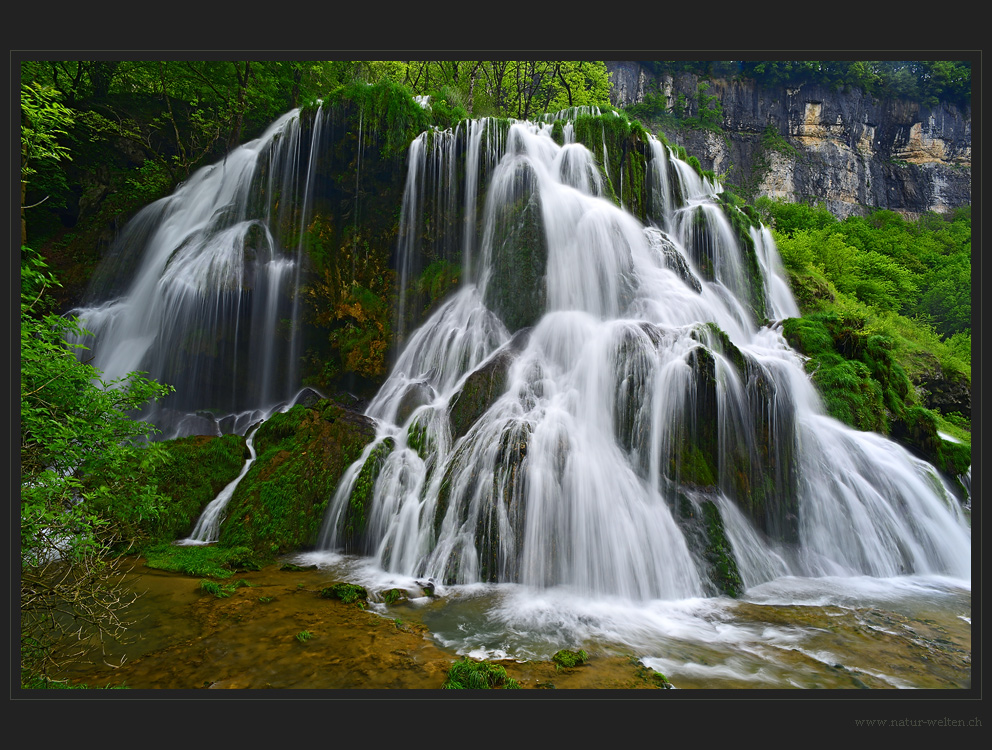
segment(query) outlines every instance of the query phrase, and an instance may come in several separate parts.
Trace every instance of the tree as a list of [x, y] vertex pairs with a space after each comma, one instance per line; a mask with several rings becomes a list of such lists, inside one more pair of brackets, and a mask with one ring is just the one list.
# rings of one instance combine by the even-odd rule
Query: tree
[[58, 171], [49, 169], [62, 160], [71, 158], [68, 148], [59, 141], [60, 136], [65, 137], [73, 122], [73, 112], [60, 103], [60, 95], [56, 89], [33, 82], [21, 86], [21, 204], [22, 244], [26, 239], [25, 203], [28, 182], [39, 177], [39, 170], [49, 173], [36, 180], [57, 189], [65, 185], [64, 176]]
[[129, 416], [134, 410], [172, 390], [134, 372], [116, 382], [103, 382], [98, 370], [79, 360], [66, 338], [83, 333], [77, 322], [45, 311], [44, 293], [55, 281], [36, 252], [22, 248], [20, 468], [20, 574], [22, 678], [26, 675], [45, 675], [75, 653], [65, 651], [66, 634], [75, 633], [80, 637], [119, 638], [127, 628], [122, 614], [131, 598], [124, 584], [126, 567], [119, 553], [129, 545], [138, 521], [158, 514], [161, 500], [154, 486], [137, 486], [131, 479], [136, 467], [148, 467], [166, 458], [161, 445], [146, 442], [154, 427]]

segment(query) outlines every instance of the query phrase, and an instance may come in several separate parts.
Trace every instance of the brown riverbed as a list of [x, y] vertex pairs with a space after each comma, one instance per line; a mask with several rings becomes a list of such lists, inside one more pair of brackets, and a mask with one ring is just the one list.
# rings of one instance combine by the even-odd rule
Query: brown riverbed
[[[133, 689], [197, 690], [206, 689], [415, 690], [440, 689], [457, 654], [438, 646], [427, 629], [400, 606], [385, 616], [357, 604], [319, 597], [319, 590], [337, 582], [332, 573], [319, 570], [284, 570], [272, 565], [260, 571], [240, 573], [227, 582], [247, 581], [222, 599], [200, 589], [200, 579], [147, 568], [138, 562], [132, 586], [143, 594], [129, 611], [137, 620], [128, 643], [108, 645], [105, 655], [94, 649], [88, 662], [75, 662], [61, 676], [72, 684], [92, 687], [123, 686]], [[586, 665], [564, 670], [547, 661], [532, 662], [502, 661], [508, 674], [526, 689], [659, 689], [652, 672], [627, 655], [605, 652], [591, 655]]]
[[[259, 571], [240, 573], [224, 582], [230, 594], [221, 598], [200, 588], [202, 579], [148, 568], [137, 559], [131, 585], [141, 596], [128, 612], [134, 622], [127, 642], [91, 649], [89, 661], [74, 661], [59, 677], [75, 685], [94, 687], [123, 686], [137, 690], [273, 689], [387, 691], [441, 689], [452, 663], [461, 657], [428, 627], [449, 619], [453, 607], [463, 606], [445, 598], [425, 599], [420, 590], [393, 605], [344, 602], [319, 596], [322, 589], [344, 580], [340, 569], [276, 564]], [[708, 624], [718, 629], [727, 625], [748, 627], [760, 633], [790, 633], [784, 642], [762, 637], [743, 648], [704, 638], [671, 638], [661, 651], [663, 666], [647, 664], [666, 673], [676, 688], [731, 690], [761, 688], [861, 689], [866, 688], [967, 689], [971, 687], [970, 595], [962, 591], [952, 605], [922, 602], [909, 608], [813, 606], [727, 602]], [[610, 690], [659, 689], [658, 675], [620, 644], [586, 643], [587, 663], [565, 670], [546, 660], [499, 662], [523, 689]], [[374, 603], [381, 592], [370, 593]]]

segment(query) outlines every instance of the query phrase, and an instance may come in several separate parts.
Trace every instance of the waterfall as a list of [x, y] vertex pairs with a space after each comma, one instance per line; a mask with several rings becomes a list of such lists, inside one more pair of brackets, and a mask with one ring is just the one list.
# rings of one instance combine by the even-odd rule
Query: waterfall
[[[779, 321], [798, 315], [770, 231], [750, 223], [721, 190], [652, 136], [636, 154], [607, 138], [608, 115], [580, 108], [535, 122], [482, 119], [423, 133], [410, 144], [395, 249], [398, 351], [390, 374], [365, 410], [379, 425], [376, 439], [343, 475], [327, 510], [319, 548], [366, 555], [388, 573], [434, 578], [443, 584], [514, 583], [640, 600], [689, 598], [733, 593], [782, 576], [857, 576], [940, 575], [971, 581], [970, 530], [963, 511], [935, 469], [880, 435], [858, 432], [828, 417], [798, 355], [781, 335]], [[169, 437], [205, 431], [243, 433], [299, 392], [303, 351], [301, 295], [309, 226], [326, 206], [322, 107], [306, 129], [295, 110], [280, 118], [260, 137], [194, 174], [170, 196], [145, 208], [124, 230], [97, 273], [89, 298], [76, 314], [95, 337], [87, 354], [110, 381], [137, 369], [177, 389], [149, 418]], [[405, 295], [431, 260], [459, 266], [461, 282], [420, 321]], [[576, 136], [575, 117], [601, 119], [603, 154], [644, 157], [643, 170], [626, 166], [613, 175]], [[374, 126], [362, 113], [357, 156], [367, 171]], [[226, 502], [222, 492], [200, 523], [206, 526]], [[191, 539], [206, 541], [216, 533], [199, 527]], [[622, 178], [625, 207], [613, 202]], [[357, 485], [372, 489], [358, 501]]]
[[[125, 228], [98, 269], [85, 303], [73, 313], [93, 336], [80, 341], [90, 347], [86, 353], [110, 382], [136, 369], [176, 389], [148, 416], [169, 437], [204, 431], [221, 432], [217, 419], [226, 420], [226, 431], [242, 431], [266, 410], [288, 398], [299, 389], [299, 288], [304, 230], [307, 225], [314, 153], [303, 159], [298, 111], [293, 110], [274, 122], [262, 136], [230, 152], [223, 161], [197, 171], [170, 196], [145, 207]], [[319, 143], [320, 111], [314, 122], [313, 149]]]
[[[725, 536], [730, 566], [747, 588], [781, 576], [938, 574], [970, 580], [970, 530], [956, 501], [933, 468], [882, 436], [857, 432], [826, 416], [799, 356], [788, 346], [774, 322], [798, 314], [769, 231], [751, 227], [745, 240], [735, 231], [718, 199], [720, 189], [652, 138], [645, 182], [649, 197], [646, 223], [606, 199], [594, 154], [568, 136], [556, 143], [549, 118], [539, 123], [511, 122], [486, 177], [483, 211], [476, 226], [476, 193], [453, 181], [430, 201], [464, 220], [460, 237], [474, 274], [408, 338], [390, 376], [366, 411], [380, 424], [376, 445], [348, 471], [331, 501], [320, 544], [327, 550], [353, 549], [341, 533], [359, 470], [376, 472], [367, 528], [357, 547], [386, 571], [456, 584], [485, 581], [573, 587], [576, 591], [641, 599], [706, 596], [723, 591], [712, 553], [717, 535]], [[464, 173], [475, 179], [479, 121], [413, 143], [403, 207], [405, 238], [421, 235], [411, 225], [442, 170], [435, 165], [461, 152], [471, 154]], [[399, 264], [413, 263], [414, 243], [404, 239]]]

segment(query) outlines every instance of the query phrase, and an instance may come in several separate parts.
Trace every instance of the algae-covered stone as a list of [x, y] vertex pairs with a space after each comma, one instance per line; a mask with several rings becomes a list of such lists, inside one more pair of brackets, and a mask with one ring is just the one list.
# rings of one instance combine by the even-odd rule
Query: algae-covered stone
[[366, 589], [360, 585], [344, 583], [336, 583], [331, 586], [321, 589], [318, 594], [319, 598], [336, 599], [346, 603], [362, 602], [368, 600], [368, 593]]

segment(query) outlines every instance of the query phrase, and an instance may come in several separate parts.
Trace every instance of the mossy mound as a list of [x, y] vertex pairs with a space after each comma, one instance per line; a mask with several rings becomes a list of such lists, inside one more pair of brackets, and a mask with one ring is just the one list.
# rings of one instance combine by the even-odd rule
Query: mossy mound
[[[123, 514], [118, 510], [113, 512], [130, 536], [138, 539], [140, 547], [145, 548], [166, 544], [189, 535], [203, 510], [225, 486], [237, 477], [248, 457], [245, 438], [237, 435], [219, 436], [193, 436], [161, 442], [164, 460], [148, 465], [134, 467], [134, 484], [142, 486], [155, 487], [162, 500], [151, 515]], [[93, 502], [95, 510], [102, 510], [103, 496], [95, 495]]]
[[364, 448], [375, 436], [374, 423], [364, 415], [348, 410], [329, 400], [320, 400], [310, 407], [298, 405], [269, 419], [259, 427], [255, 436], [256, 460], [237, 488], [229, 504], [227, 517], [220, 529], [220, 543], [230, 546], [243, 546], [270, 554], [279, 554], [310, 547], [316, 543], [327, 505], [344, 470], [360, 457]]
[[583, 665], [588, 659], [588, 654], [583, 650], [575, 651], [563, 649], [556, 652], [552, 658], [553, 663], [560, 669], [568, 669]]
[[259, 570], [268, 561], [266, 557], [257, 555], [254, 551], [242, 546], [232, 547], [225, 547], [214, 545], [178, 545], [165, 543], [145, 550], [146, 567], [180, 573], [191, 576], [224, 579], [230, 578], [236, 572]]
[[321, 589], [318, 595], [322, 598], [329, 599], [336, 599], [348, 604], [358, 602], [363, 602], [368, 600], [368, 591], [363, 587], [358, 585], [345, 583], [336, 583], [331, 586]]

